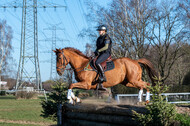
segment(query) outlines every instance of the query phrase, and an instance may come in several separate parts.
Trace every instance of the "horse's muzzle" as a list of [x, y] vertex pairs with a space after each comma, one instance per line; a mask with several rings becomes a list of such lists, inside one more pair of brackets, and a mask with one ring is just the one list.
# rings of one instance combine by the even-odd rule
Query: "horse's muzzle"
[[61, 76], [64, 72], [65, 68], [58, 68], [57, 66], [57, 73]]

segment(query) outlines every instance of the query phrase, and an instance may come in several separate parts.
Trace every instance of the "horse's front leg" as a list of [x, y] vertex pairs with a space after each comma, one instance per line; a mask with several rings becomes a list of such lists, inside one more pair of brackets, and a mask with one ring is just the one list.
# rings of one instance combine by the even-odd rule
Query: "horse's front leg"
[[76, 102], [81, 102], [80, 98], [76, 97], [72, 91], [73, 88], [87, 89], [91, 89], [91, 83], [85, 81], [83, 82], [74, 83], [70, 84], [68, 91], [67, 98], [68, 100], [69, 98], [69, 103], [74, 104], [74, 100]]

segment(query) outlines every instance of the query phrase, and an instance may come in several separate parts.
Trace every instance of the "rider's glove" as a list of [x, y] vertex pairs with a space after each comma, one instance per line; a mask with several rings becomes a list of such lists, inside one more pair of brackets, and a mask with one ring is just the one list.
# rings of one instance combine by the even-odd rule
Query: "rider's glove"
[[99, 54], [98, 50], [97, 50], [94, 52], [95, 56], [98, 56]]

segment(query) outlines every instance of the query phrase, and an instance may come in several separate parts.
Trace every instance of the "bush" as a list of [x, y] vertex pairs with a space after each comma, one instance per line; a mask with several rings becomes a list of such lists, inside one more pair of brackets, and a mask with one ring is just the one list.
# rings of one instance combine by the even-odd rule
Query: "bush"
[[180, 126], [190, 126], [190, 119], [189, 115], [185, 114], [177, 114], [176, 119], [177, 120], [180, 122]]
[[41, 116], [45, 118], [48, 118], [54, 121], [58, 120], [57, 119], [57, 114], [58, 108], [56, 107], [60, 104], [62, 104], [66, 103], [67, 99], [67, 88], [65, 83], [57, 81], [55, 85], [52, 86], [53, 92], [49, 94], [49, 97], [47, 101], [46, 100], [42, 100], [41, 104], [42, 106], [42, 110], [43, 108]]
[[134, 116], [138, 118], [135, 119], [139, 122], [139, 125], [150, 126], [169, 126], [174, 123], [176, 116], [177, 111], [176, 113], [175, 105], [171, 104], [170, 104], [166, 101], [164, 96], [161, 96], [161, 93], [165, 92], [168, 88], [166, 85], [162, 86], [162, 83], [160, 78], [158, 78], [155, 86], [153, 87], [148, 87], [153, 95], [152, 98], [151, 104], [148, 104], [146, 107], [148, 111], [148, 113], [144, 114], [140, 114], [134, 111]]
[[76, 96], [80, 98], [85, 98], [94, 96], [93, 95], [93, 91], [91, 90], [75, 89], [73, 90]]
[[6, 95], [6, 91], [0, 91], [0, 96], [5, 96]]
[[19, 91], [17, 92], [16, 93], [16, 99], [36, 99], [37, 97], [37, 93], [35, 92]]

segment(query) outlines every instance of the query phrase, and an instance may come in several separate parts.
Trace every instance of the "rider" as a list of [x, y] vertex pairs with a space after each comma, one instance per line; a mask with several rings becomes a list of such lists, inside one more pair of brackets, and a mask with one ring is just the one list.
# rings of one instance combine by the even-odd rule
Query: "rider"
[[99, 73], [99, 78], [101, 85], [100, 84], [100, 89], [105, 90], [107, 89], [103, 87], [102, 82], [106, 82], [106, 79], [103, 68], [102, 69], [101, 63], [105, 61], [110, 55], [111, 57], [111, 51], [112, 43], [111, 39], [107, 33], [107, 29], [105, 25], [100, 25], [97, 30], [98, 31], [100, 36], [98, 38], [96, 42], [96, 49], [94, 53], [95, 53], [95, 56], [98, 56], [96, 61], [95, 64], [98, 69]]

